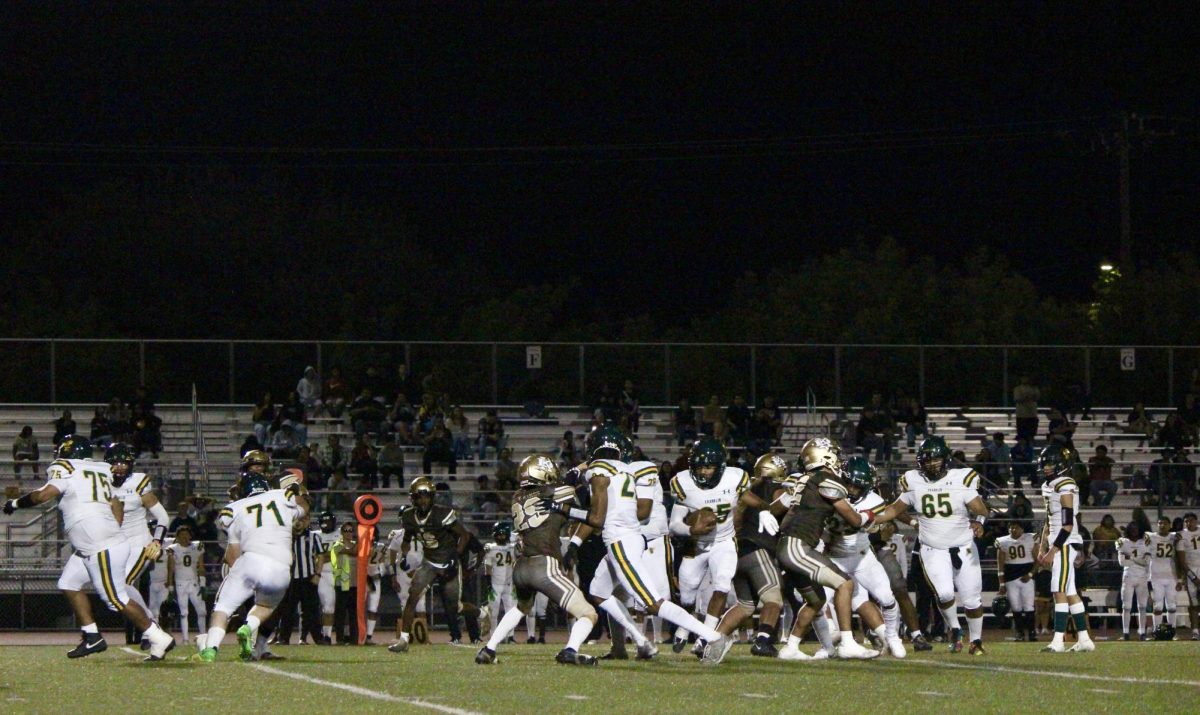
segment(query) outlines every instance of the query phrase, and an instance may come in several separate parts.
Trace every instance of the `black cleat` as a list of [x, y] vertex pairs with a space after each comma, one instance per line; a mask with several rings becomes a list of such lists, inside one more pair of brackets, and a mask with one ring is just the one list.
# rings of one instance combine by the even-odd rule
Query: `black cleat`
[[618, 650], [614, 649], [599, 658], [603, 660], [628, 660], [629, 656], [626, 650]]
[[756, 638], [750, 650], [752, 656], [766, 657], [773, 658], [778, 657], [778, 650], [768, 637], [764, 637]]
[[496, 652], [484, 646], [478, 652], [475, 658], [475, 663], [481, 665], [495, 664], [497, 661]]
[[918, 635], [912, 639], [912, 643], [914, 651], [929, 651], [934, 647], [927, 641], [923, 635]]
[[1123, 640], [1126, 641], [1131, 641], [1130, 634], [1127, 632], [1123, 634]]
[[672, 644], [672, 651], [675, 653], [682, 653], [687, 646], [687, 639], [675, 638]]
[[537, 643], [537, 639], [531, 636], [527, 638], [526, 643], [531, 645]]
[[151, 645], [148, 638], [142, 638], [139, 646], [141, 651], [148, 651]]
[[98, 633], [83, 633], [79, 644], [73, 649], [67, 653], [67, 657], [72, 659], [85, 657], [102, 652], [107, 649], [107, 644], [102, 634]]
[[952, 629], [952, 633], [948, 650], [952, 653], [960, 653], [963, 649], [962, 634], [960, 629]]
[[573, 649], [569, 648], [565, 648], [556, 655], [555, 661], [561, 664], [588, 666], [593, 666], [597, 665], [598, 661], [595, 657], [579, 653]]

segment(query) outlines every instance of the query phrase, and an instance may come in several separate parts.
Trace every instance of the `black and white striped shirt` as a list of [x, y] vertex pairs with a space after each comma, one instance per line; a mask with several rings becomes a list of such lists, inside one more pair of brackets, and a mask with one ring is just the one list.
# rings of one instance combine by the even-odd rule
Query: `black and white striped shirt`
[[326, 551], [318, 530], [309, 530], [293, 538], [293, 548], [292, 579], [310, 578], [317, 573], [316, 568], [317, 556]]

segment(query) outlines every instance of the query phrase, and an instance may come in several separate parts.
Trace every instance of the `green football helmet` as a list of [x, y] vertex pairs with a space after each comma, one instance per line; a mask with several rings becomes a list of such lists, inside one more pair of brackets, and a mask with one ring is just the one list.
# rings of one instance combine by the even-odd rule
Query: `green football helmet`
[[847, 485], [854, 486], [860, 489], [862, 494], [873, 489], [877, 479], [877, 471], [867, 458], [862, 456], [854, 456], [843, 465], [843, 478]]
[[604, 424], [593, 429], [585, 438], [585, 447], [587, 459], [607, 459], [624, 460], [632, 450], [630, 440], [613, 424]]
[[238, 492], [241, 498], [243, 499], [253, 495], [266, 492], [270, 490], [270, 486], [267, 479], [262, 475], [250, 472], [246, 472], [241, 475], [238, 482]]
[[93, 455], [93, 448], [89, 438], [72, 435], [66, 435], [56, 448], [55, 455], [56, 459], [91, 459]]
[[948, 469], [951, 452], [944, 439], [939, 436], [932, 436], [924, 439], [918, 448], [916, 456], [917, 462], [921, 472], [928, 478], [935, 481], [943, 477]]
[[510, 539], [513, 527], [510, 521], [498, 521], [493, 525], [492, 532], [493, 537], [498, 542], [506, 542]]
[[[723, 475], [729, 454], [724, 446], [717, 438], [705, 436], [700, 438], [694, 443], [689, 456], [689, 468], [692, 478], [699, 487], [706, 489], [719, 483]], [[700, 467], [715, 467], [710, 477], [704, 477], [699, 473]]]
[[[115, 486], [121, 486], [132, 472], [135, 459], [135, 452], [129, 444], [114, 442], [105, 450], [104, 459], [111, 467], [113, 477], [112, 481]], [[122, 471], [117, 468], [121, 465], [125, 466]]]
[[1038, 457], [1038, 468], [1042, 475], [1047, 480], [1069, 475], [1073, 467], [1073, 458], [1069, 449], [1059, 444], [1051, 444], [1043, 448]]

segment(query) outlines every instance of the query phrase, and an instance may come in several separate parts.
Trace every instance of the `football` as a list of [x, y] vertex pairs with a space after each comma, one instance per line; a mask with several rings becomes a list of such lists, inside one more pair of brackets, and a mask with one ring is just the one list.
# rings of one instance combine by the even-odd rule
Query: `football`
[[703, 508], [688, 515], [684, 522], [690, 525], [697, 525], [702, 528], [710, 528], [716, 525], [716, 514], [711, 508]]

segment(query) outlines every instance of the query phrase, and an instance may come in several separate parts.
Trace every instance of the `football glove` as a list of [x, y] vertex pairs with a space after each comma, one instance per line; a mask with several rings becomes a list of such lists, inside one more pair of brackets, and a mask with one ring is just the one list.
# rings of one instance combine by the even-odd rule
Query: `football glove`
[[5, 502], [3, 508], [3, 513], [6, 515], [10, 515], [14, 513], [17, 508], [16, 499], [10, 499]]
[[763, 509], [758, 512], [759, 531], [771, 535], [777, 535], [779, 528], [779, 524], [777, 519], [771, 514], [769, 510]]
[[568, 571], [573, 570], [577, 562], [579, 545], [571, 542], [568, 546], [567, 551], [562, 560], [563, 568]]

